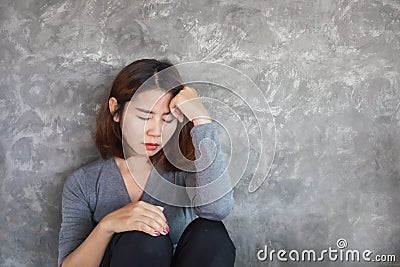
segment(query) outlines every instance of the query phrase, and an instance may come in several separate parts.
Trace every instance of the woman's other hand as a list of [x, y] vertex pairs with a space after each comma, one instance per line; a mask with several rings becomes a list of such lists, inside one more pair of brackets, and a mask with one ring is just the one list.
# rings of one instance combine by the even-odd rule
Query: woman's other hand
[[195, 89], [191, 87], [185, 86], [175, 97], [171, 99], [169, 106], [172, 113], [174, 117], [175, 117], [182, 123], [185, 116], [196, 125], [195, 121], [196, 122], [210, 122], [211, 120], [208, 113], [206, 109], [202, 103]]
[[100, 222], [101, 229], [105, 230], [108, 234], [137, 230], [147, 233], [153, 236], [157, 236], [161, 234], [165, 235], [168, 234], [169, 230], [168, 224], [166, 218], [163, 213], [164, 208], [142, 201], [138, 201], [135, 203], [131, 203], [106, 215]]

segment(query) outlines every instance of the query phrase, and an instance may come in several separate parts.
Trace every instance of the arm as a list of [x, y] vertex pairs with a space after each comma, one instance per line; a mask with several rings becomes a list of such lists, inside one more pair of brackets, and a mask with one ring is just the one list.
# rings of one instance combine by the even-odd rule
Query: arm
[[109, 213], [94, 227], [95, 222], [92, 222], [92, 213], [89, 204], [88, 190], [86, 188], [86, 178], [83, 170], [81, 169], [71, 175], [67, 180], [64, 186], [62, 201], [62, 220], [59, 239], [59, 251], [58, 266], [83, 266], [87, 267], [94, 266], [98, 266], [101, 262], [107, 247], [114, 233], [117, 233], [136, 230], [141, 231], [153, 236], [167, 235], [162, 231], [168, 227], [162, 207], [153, 205], [143, 201], [128, 204], [123, 207]]
[[107, 232], [103, 230], [100, 223], [93, 229], [93, 230], [80, 246], [67, 256], [62, 263], [62, 267], [73, 266], [99, 266], [105, 252], [106, 248], [112, 237], [112, 234]]
[[[226, 168], [222, 151], [220, 147], [220, 143], [216, 126], [213, 122], [207, 122], [209, 123], [195, 124], [190, 133], [192, 137], [192, 141], [195, 148], [195, 165], [198, 172], [189, 172], [186, 181], [186, 185], [191, 187], [206, 185], [218, 179], [219, 183], [205, 188], [198, 188], [192, 198], [192, 202], [195, 208], [195, 214], [201, 217], [213, 220], [222, 220], [228, 216], [232, 210], [234, 205], [233, 190], [230, 180], [231, 180]], [[195, 204], [198, 203], [202, 203], [208, 199], [218, 199], [210, 203], [203, 205]], [[220, 198], [214, 197], [212, 195], [222, 195], [221, 192], [228, 192]], [[203, 139], [202, 149], [200, 152], [200, 143]], [[214, 147], [213, 142], [217, 148], [215, 152]], [[207, 163], [209, 166], [205, 167]]]
[[86, 189], [84, 182], [84, 173], [82, 169], [78, 169], [65, 181], [62, 198], [62, 220], [59, 238], [59, 251], [58, 266], [99, 266], [106, 248], [113, 234], [107, 232], [102, 229], [101, 222], [95, 228], [92, 221]]

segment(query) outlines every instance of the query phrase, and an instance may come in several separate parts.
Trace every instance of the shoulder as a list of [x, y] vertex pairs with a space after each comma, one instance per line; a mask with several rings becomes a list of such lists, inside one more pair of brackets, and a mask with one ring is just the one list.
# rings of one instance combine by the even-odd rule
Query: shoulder
[[66, 179], [64, 185], [64, 194], [70, 192], [77, 192], [81, 191], [83, 194], [87, 189], [89, 185], [89, 188], [91, 184], [95, 183], [96, 177], [98, 177], [105, 165], [108, 164], [110, 159], [103, 160], [102, 158], [98, 158], [77, 169], [70, 174]]
[[113, 161], [113, 157], [105, 159], [99, 158], [81, 167], [82, 171], [88, 176], [95, 176], [101, 172], [103, 168], [107, 167], [109, 167], [105, 165], [112, 163], [111, 162], [112, 159]]

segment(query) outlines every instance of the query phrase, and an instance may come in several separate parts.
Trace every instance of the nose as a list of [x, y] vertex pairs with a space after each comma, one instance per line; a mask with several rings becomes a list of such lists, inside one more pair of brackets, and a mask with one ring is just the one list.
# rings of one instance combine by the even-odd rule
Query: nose
[[160, 137], [161, 136], [163, 124], [162, 119], [158, 118], [154, 118], [147, 121], [147, 134], [150, 136]]

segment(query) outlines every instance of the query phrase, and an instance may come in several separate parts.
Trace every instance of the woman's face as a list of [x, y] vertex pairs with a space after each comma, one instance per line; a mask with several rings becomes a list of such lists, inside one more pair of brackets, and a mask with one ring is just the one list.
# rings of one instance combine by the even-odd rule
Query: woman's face
[[[170, 113], [169, 104], [173, 97], [172, 94], [160, 89], [154, 89], [141, 92], [133, 97], [130, 102], [126, 103], [122, 119], [120, 123], [124, 140], [125, 157], [127, 158], [131, 155], [140, 156], [145, 156], [149, 157], [161, 150], [170, 139], [176, 130], [178, 123], [177, 119]], [[157, 144], [156, 146], [146, 145], [150, 143]]]

